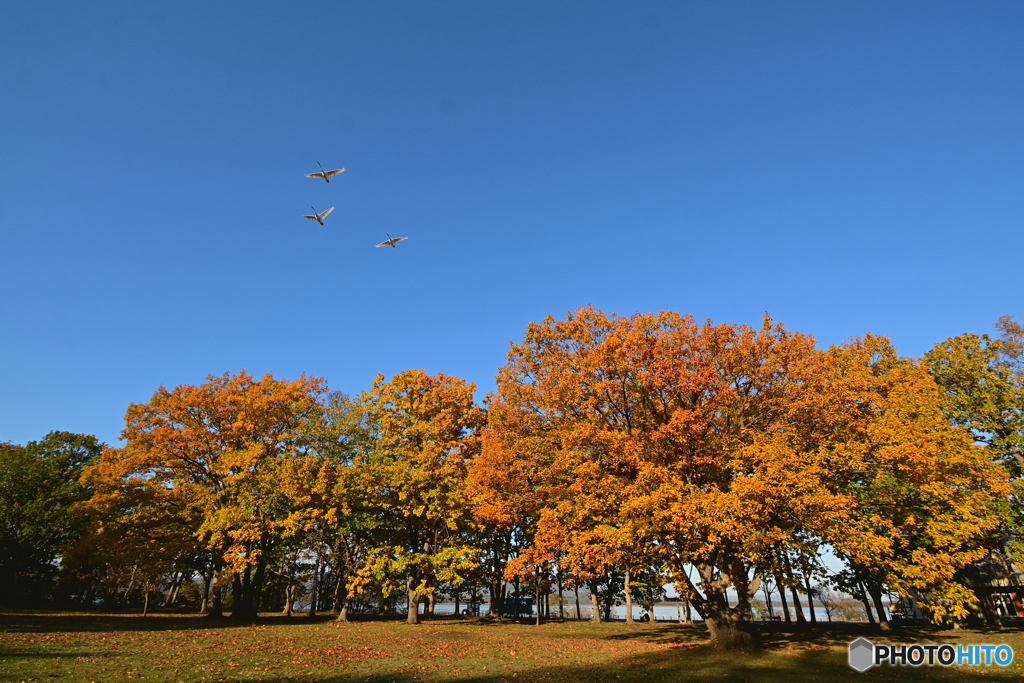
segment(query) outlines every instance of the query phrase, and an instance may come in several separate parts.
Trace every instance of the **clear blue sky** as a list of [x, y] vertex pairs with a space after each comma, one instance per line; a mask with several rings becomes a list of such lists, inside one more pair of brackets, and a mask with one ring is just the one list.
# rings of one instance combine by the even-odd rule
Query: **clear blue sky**
[[[905, 355], [919, 355], [939, 341], [964, 331], [987, 332], [1001, 313], [1022, 319], [1024, 211], [1024, 2], [825, 2], [579, 3], [475, 2], [377, 3], [4, 3], [0, 14], [0, 439], [23, 443], [58, 428], [116, 440], [128, 403], [146, 401], [157, 387], [197, 382], [223, 371], [326, 376], [332, 387], [357, 394], [376, 376], [414, 367], [466, 377], [489, 391], [511, 340], [521, 340], [528, 322], [586, 305], [624, 314], [670, 309], [721, 322], [758, 324], [763, 311], [828, 345], [865, 332], [888, 334]], [[319, 162], [348, 170], [329, 184], [304, 178]], [[324, 226], [300, 218], [311, 207], [337, 207]], [[410, 238], [396, 249], [374, 249], [387, 233]]]

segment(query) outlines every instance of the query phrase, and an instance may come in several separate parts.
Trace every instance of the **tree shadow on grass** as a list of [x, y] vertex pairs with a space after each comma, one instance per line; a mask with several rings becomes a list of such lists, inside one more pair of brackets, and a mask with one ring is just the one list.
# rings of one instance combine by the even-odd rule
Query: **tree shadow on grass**
[[24, 611], [20, 612], [0, 612], [0, 633], [130, 632], [203, 630], [258, 626], [273, 626], [332, 623], [336, 618], [332, 615], [304, 616], [262, 615], [255, 619], [212, 618], [205, 615], [173, 613], [151, 613], [144, 618], [140, 612], [109, 613]]
[[[987, 635], [1020, 634], [1018, 629], [996, 627], [956, 631], [931, 626], [894, 628], [886, 632], [870, 624], [849, 622], [833, 622], [811, 627], [796, 627], [788, 628], [777, 625], [758, 626], [761, 648], [767, 650], [781, 649], [804, 645], [811, 646], [844, 646], [862, 636], [874, 642], [910, 643], [915, 642], [947, 642], [955, 644], [964, 640], [969, 641], [980, 632]], [[654, 627], [638, 627], [618, 634], [603, 636], [609, 640], [633, 640], [661, 644], [683, 644], [708, 641], [708, 633], [705, 627], [680, 625], [664, 626], [659, 625]]]
[[[706, 646], [629, 655], [613, 661], [592, 665], [549, 666], [529, 667], [513, 665], [485, 674], [455, 675], [459, 661], [452, 661], [443, 669], [407, 670], [386, 670], [387, 662], [382, 660], [377, 666], [384, 671], [356, 671], [327, 677], [307, 676], [264, 677], [261, 681], [286, 681], [312, 683], [425, 683], [429, 682], [494, 683], [573, 683], [580, 681], [599, 683], [675, 683], [679, 681], [701, 681], [757, 683], [778, 683], [796, 681], [812, 683], [836, 683], [872, 681], [955, 681], [970, 683], [995, 679], [1020, 680], [1020, 670], [1007, 670], [1000, 667], [874, 667], [863, 673], [856, 672], [847, 665], [845, 654], [832, 649], [805, 650], [785, 655], [762, 652], [744, 655], [717, 652]], [[229, 678], [228, 683], [242, 683], [253, 679]]]

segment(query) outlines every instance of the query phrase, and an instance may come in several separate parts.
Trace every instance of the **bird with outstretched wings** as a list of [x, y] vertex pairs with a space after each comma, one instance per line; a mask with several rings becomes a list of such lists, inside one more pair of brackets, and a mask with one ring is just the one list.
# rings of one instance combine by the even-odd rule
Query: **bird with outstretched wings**
[[322, 165], [318, 161], [318, 166], [321, 168], [320, 172], [308, 174], [304, 177], [311, 178], [317, 178], [315, 177], [323, 178], [326, 182], [330, 183], [330, 178], [345, 171], [345, 168], [327, 171], [323, 169]]
[[390, 246], [393, 248], [395, 248], [396, 243], [405, 240], [409, 238], [403, 237], [392, 238], [387, 232], [388, 240], [374, 246], [381, 247]]
[[324, 225], [323, 219], [334, 210], [334, 206], [329, 208], [320, 213], [316, 213], [315, 207], [311, 207], [314, 213], [313, 215], [303, 215], [303, 217], [312, 220], [316, 220], [320, 225]]

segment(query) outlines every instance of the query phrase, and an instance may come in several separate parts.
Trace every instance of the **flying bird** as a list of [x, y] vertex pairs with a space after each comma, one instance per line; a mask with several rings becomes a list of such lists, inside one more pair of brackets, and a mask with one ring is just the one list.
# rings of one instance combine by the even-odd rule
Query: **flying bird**
[[409, 238], [405, 237], [392, 238], [387, 232], [388, 240], [374, 246], [379, 247], [390, 246], [393, 248], [395, 248], [396, 243], [405, 240]]
[[316, 220], [320, 225], [324, 225], [323, 219], [334, 210], [334, 207], [331, 207], [318, 214], [315, 209], [315, 207], [311, 207], [314, 213], [313, 215], [303, 215], [303, 217], [312, 220]]
[[304, 177], [311, 178], [319, 177], [330, 183], [330, 178], [345, 171], [345, 168], [338, 169], [329, 171], [325, 171], [319, 161], [317, 165], [321, 168], [320, 172], [308, 174]]

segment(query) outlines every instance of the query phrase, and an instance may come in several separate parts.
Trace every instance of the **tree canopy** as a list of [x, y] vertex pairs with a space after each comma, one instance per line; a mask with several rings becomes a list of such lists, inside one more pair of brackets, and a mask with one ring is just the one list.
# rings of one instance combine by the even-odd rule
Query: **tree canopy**
[[[963, 576], [994, 548], [1019, 549], [1024, 431], [1024, 332], [1011, 318], [1000, 318], [998, 338], [966, 334], [941, 342], [920, 360], [900, 356], [887, 337], [869, 335], [827, 348], [765, 316], [759, 327], [702, 321], [672, 312], [614, 315], [589, 307], [530, 325], [498, 371], [495, 393], [479, 402], [475, 383], [415, 368], [377, 379], [357, 397], [330, 391], [322, 378], [255, 378], [243, 370], [156, 392], [148, 402], [127, 407], [122, 447], [106, 447], [92, 437], [56, 432], [25, 446], [0, 444], [0, 573], [4, 602], [15, 604], [25, 595], [89, 604], [174, 605], [181, 600], [211, 614], [253, 619], [262, 610], [334, 610], [343, 621], [352, 610], [402, 611], [409, 624], [432, 612], [439, 595], [488, 604], [491, 618], [520, 614], [528, 599], [538, 624], [548, 611], [544, 597], [556, 591], [561, 615], [567, 589], [589, 593], [592, 620], [608, 619], [615, 604], [650, 608], [670, 583], [705, 622], [717, 647], [744, 649], [757, 646], [756, 612], [762, 616], [776, 590], [789, 621], [788, 591], [798, 624], [816, 619], [811, 598], [829, 594], [817, 580], [848, 591], [885, 625], [884, 593], [911, 597], [935, 622], [960, 621], [976, 611], [979, 599]], [[819, 559], [828, 548], [846, 568], [832, 573]]]

